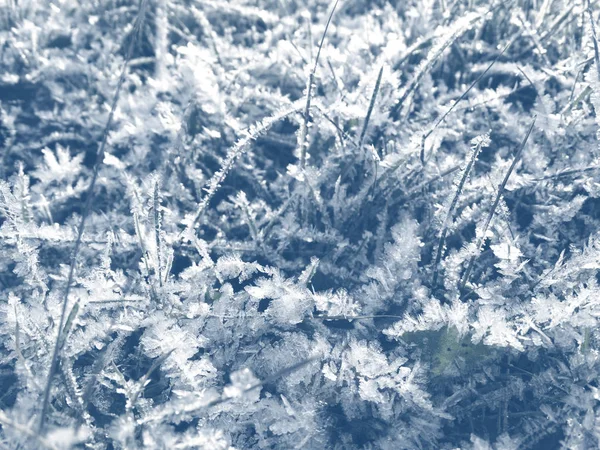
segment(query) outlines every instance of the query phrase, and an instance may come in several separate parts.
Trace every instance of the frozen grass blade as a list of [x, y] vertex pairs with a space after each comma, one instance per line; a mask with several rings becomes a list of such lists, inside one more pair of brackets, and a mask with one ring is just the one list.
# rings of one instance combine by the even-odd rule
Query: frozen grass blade
[[439, 236], [437, 250], [433, 270], [432, 286], [434, 289], [437, 284], [438, 273], [449, 225], [453, 218], [454, 210], [458, 202], [460, 196], [472, 169], [482, 148], [489, 146], [489, 136], [482, 136], [474, 142], [474, 146], [471, 153], [471, 157], [463, 173], [458, 185], [443, 222]]
[[145, 13], [146, 0], [141, 0], [132, 35], [129, 44], [126, 56], [112, 102], [107, 122], [105, 126], [101, 143], [98, 150], [94, 164], [92, 178], [86, 193], [86, 202], [80, 220], [75, 243], [72, 252], [68, 276], [62, 303], [62, 309], [58, 329], [58, 333], [51, 360], [47, 382], [43, 395], [42, 407], [39, 420], [38, 433], [43, 434], [47, 412], [49, 404], [52, 383], [57, 367], [62, 344], [62, 332], [67, 314], [68, 299], [73, 281], [76, 263], [81, 244], [86, 221], [90, 211], [100, 167], [103, 161], [108, 138], [121, 89], [124, 83], [128, 66], [132, 56], [135, 43], [143, 22]]
[[600, 81], [600, 53], [595, 25], [593, 18], [593, 12], [592, 12], [590, 0], [587, 0], [587, 14], [588, 12], [591, 27], [593, 46], [594, 44], [594, 59], [598, 76], [598, 80]]
[[381, 81], [383, 72], [383, 65], [379, 71], [375, 86], [372, 94], [367, 112], [362, 129], [359, 140], [359, 145], [358, 143], [359, 148], [363, 148], [362, 147], [367, 130], [371, 115], [374, 108], [375, 103], [378, 92], [380, 88]]
[[67, 338], [70, 331], [79, 312], [80, 304], [78, 300], [71, 309], [61, 333], [60, 334], [62, 337], [59, 349], [61, 351], [64, 346]]
[[[290, 366], [286, 367], [272, 375], [249, 386], [240, 392], [241, 396], [256, 389], [258, 389], [298, 370], [310, 363], [319, 359], [318, 357], [310, 357]], [[217, 395], [216, 393], [209, 396], [213, 400], [203, 399], [185, 405], [183, 409], [185, 413], [205, 411], [209, 408], [229, 402], [240, 397], [230, 397], [223, 395]], [[178, 410], [168, 409], [152, 417], [146, 417], [139, 419], [136, 423], [140, 425], [164, 420], [165, 418], [173, 416], [180, 417], [182, 413], [181, 407]]]
[[368, 315], [348, 316], [342, 315], [332, 316], [324, 315], [314, 316], [314, 319], [318, 319], [327, 321], [340, 320], [352, 321], [355, 320], [365, 320], [383, 318], [399, 319], [400, 320], [405, 319], [404, 316], [385, 314], [379, 315]]
[[399, 115], [408, 97], [415, 91], [421, 80], [433, 67], [445, 51], [448, 48], [461, 36], [470, 29], [477, 22], [487, 14], [487, 12], [483, 14], [472, 13], [459, 20], [453, 27], [451, 27], [447, 34], [440, 39], [440, 43], [432, 48], [427, 57], [420, 65], [416, 73], [409, 82], [407, 86], [403, 89], [398, 101], [393, 109], [393, 115]]
[[41, 390], [41, 388], [36, 381], [34, 376], [25, 358], [22, 353], [21, 349], [20, 340], [20, 327], [17, 313], [16, 304], [14, 309], [15, 319], [15, 351], [18, 359], [23, 366], [29, 378], [29, 379], [36, 388]]
[[488, 66], [472, 83], [440, 118], [436, 121], [434, 125], [423, 137], [421, 143], [421, 151], [420, 158], [423, 165], [425, 162], [425, 144], [426, 140], [448, 116], [454, 109], [483, 78], [491, 69], [493, 66], [499, 59], [517, 39], [521, 35], [521, 31], [513, 38], [507, 44]]
[[[242, 395], [252, 391], [275, 381], [300, 369], [310, 363], [317, 360], [317, 357], [313, 357], [301, 361], [295, 364], [285, 368], [266, 378], [248, 387], [241, 392]], [[222, 396], [205, 405], [206, 408], [212, 407], [220, 404], [225, 403], [233, 399], [235, 397], [228, 397]]]
[[85, 407], [86, 405], [83, 399], [81, 391], [78, 386], [76, 378], [72, 368], [72, 361], [62, 361], [59, 367], [59, 371], [64, 383], [67, 395], [70, 399], [70, 403], [72, 404], [78, 415], [78, 419], [81, 423], [85, 423], [90, 427], [92, 424], [93, 420], [90, 414], [86, 411]]
[[339, 0], [336, 0], [328, 18], [318, 49], [314, 64], [309, 76], [307, 88], [306, 101], [303, 116], [303, 121], [299, 132], [298, 143], [301, 152], [300, 161], [300, 167], [304, 169], [306, 162], [306, 142], [308, 131], [308, 124], [314, 80], [323, 44], [331, 21]]
[[442, 178], [453, 173], [461, 168], [460, 165], [456, 165], [427, 180], [412, 188], [407, 192], [408, 197], [410, 198], [425, 187]]
[[[149, 252], [148, 252], [143, 238], [142, 233], [141, 227], [139, 222], [139, 218], [136, 212], [133, 212], [134, 229], [138, 238], [138, 242], [143, 256], [144, 256], [144, 264], [146, 272], [145, 277], [149, 283], [150, 272], [150, 268], [148, 262], [150, 259]], [[158, 298], [156, 293], [155, 288], [150, 282], [150, 295], [153, 301], [157, 302]]]
[[47, 439], [42, 436], [38, 433], [32, 430], [30, 426], [26, 426], [16, 422], [11, 419], [0, 409], [0, 424], [6, 427], [10, 427], [22, 433], [22, 435], [27, 436], [36, 441], [39, 445], [41, 446], [37, 448], [42, 448], [50, 450], [60, 450], [58, 446], [55, 445]]
[[[565, 21], [567, 19], [574, 9], [575, 4], [573, 4], [568, 8], [552, 22], [547, 31], [541, 34], [537, 42], [539, 44], [546, 41], [549, 38], [557, 31], [561, 28], [561, 26], [570, 21]], [[517, 60], [522, 58], [537, 46], [535, 42], [534, 42], [527, 47], [518, 54], [515, 59]]]
[[543, 42], [551, 36], [555, 32], [559, 29], [559, 28], [565, 21], [572, 12], [575, 6], [574, 2], [559, 16], [555, 20], [549, 27], [547, 31], [540, 36], [540, 41]]
[[161, 247], [160, 232], [161, 226], [160, 213], [159, 184], [157, 179], [154, 184], [153, 201], [153, 209], [155, 237], [155, 241], [157, 256], [157, 274], [160, 288], [163, 284], [161, 262], [162, 261], [161, 254]]
[[[110, 334], [108, 334], [102, 339], [102, 343], [105, 344], [102, 354], [96, 358], [93, 364], [85, 386], [81, 395], [81, 399], [84, 411], [87, 411], [87, 406], [94, 392], [97, 385], [98, 378], [101, 373], [108, 364], [110, 358], [114, 358], [118, 347], [124, 340], [123, 335], [118, 335], [114, 340]], [[77, 423], [76, 427], [79, 428], [85, 422], [85, 418], [81, 416], [77, 418]]]
[[302, 110], [301, 102], [297, 101], [289, 108], [283, 110], [264, 120], [247, 131], [246, 136], [240, 139], [228, 152], [221, 169], [217, 171], [209, 181], [204, 189], [206, 194], [199, 204], [196, 213], [188, 222], [185, 229], [178, 237], [190, 236], [195, 226], [201, 218], [209, 203], [216, 193], [229, 172], [237, 160], [247, 149], [250, 143], [268, 130], [276, 123], [292, 114]]
[[172, 354], [175, 349], [173, 349], [160, 356], [156, 359], [148, 370], [142, 378], [136, 383], [134, 392], [132, 396], [128, 400], [126, 406], [127, 409], [130, 410], [134, 407], [140, 394], [143, 390], [151, 376], [154, 371], [164, 363], [168, 357]]
[[[517, 151], [509, 168], [502, 182], [499, 187], [495, 200], [489, 212], [476, 245], [477, 252], [481, 247], [496, 209], [499, 204], [509, 178], [513, 171], [530, 136], [535, 124], [537, 116], [534, 116], [533, 120], [520, 146]], [[463, 290], [469, 279], [475, 259], [475, 254], [470, 259], [466, 270], [460, 282], [460, 290]]]

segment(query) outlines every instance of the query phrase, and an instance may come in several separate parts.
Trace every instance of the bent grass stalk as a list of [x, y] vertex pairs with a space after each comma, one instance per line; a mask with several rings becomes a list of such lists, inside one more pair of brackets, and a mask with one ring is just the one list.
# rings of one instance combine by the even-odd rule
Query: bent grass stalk
[[[362, 129], [359, 140], [359, 148], [362, 149], [363, 144], [372, 112], [374, 108], [375, 103], [380, 86], [383, 72], [383, 66], [381, 66], [378, 75], [372, 94], [367, 112]], [[374, 171], [373, 180], [372, 186], [367, 195], [371, 199], [374, 191], [375, 191], [377, 183], [377, 176], [379, 156], [374, 148], [372, 148], [373, 158]]]
[[188, 221], [185, 229], [180, 233], [179, 238], [192, 237], [193, 230], [205, 211], [210, 201], [214, 196], [234, 164], [241, 155], [244, 154], [251, 142], [270, 129], [276, 123], [294, 113], [299, 112], [302, 108], [302, 101], [297, 101], [289, 108], [281, 111], [253, 126], [247, 131], [246, 136], [238, 140], [236, 144], [230, 149], [220, 170], [216, 172], [208, 182], [204, 190], [206, 194], [199, 204], [196, 212], [192, 219]]
[[393, 115], [397, 115], [401, 112], [405, 102], [410, 95], [414, 92], [423, 77], [432, 69], [434, 65], [439, 59], [447, 48], [451, 45], [461, 36], [470, 29], [478, 21], [487, 14], [488, 10], [483, 14], [471, 13], [461, 20], [460, 23], [454, 25], [442, 39], [440, 43], [432, 48], [427, 57], [420, 65], [418, 70], [407, 85], [403, 90], [398, 101], [393, 109]]
[[598, 77], [599, 82], [600, 80], [600, 54], [595, 24], [593, 17], [593, 13], [591, 8], [591, 4], [590, 0], [587, 0], [587, 12], [589, 16], [591, 28], [593, 45], [594, 47], [594, 59]]
[[[499, 204], [509, 178], [513, 171], [532, 132], [537, 118], [537, 116], [534, 116], [533, 120], [520, 146], [517, 151], [509, 168], [502, 182], [499, 187], [495, 200], [489, 212], [479, 237], [476, 243], [476, 251], [478, 252], [483, 244], [488, 229], [496, 209]], [[465, 272], [459, 284], [459, 290], [463, 290], [470, 277], [476, 255], [475, 253], [470, 259]]]
[[461, 101], [465, 99], [468, 94], [483, 78], [491, 69], [499, 59], [518, 38], [523, 33], [521, 31], [509, 41], [499, 54], [494, 59], [487, 67], [471, 84], [441, 117], [437, 120], [432, 128], [428, 132], [423, 135], [421, 143], [421, 151], [420, 158], [423, 165], [425, 162], [425, 144], [426, 140], [448, 116]]
[[42, 407], [39, 420], [38, 433], [43, 434], [46, 416], [49, 404], [52, 382], [57, 368], [62, 339], [62, 332], [67, 314], [68, 299], [73, 281], [77, 257], [81, 246], [86, 220], [89, 214], [100, 167], [102, 164], [107, 143], [121, 89], [124, 83], [128, 65], [131, 60], [134, 46], [141, 28], [145, 14], [146, 0], [140, 0], [140, 4], [126, 56], [111, 105], [109, 115], [105, 126], [101, 143], [98, 150], [94, 164], [92, 178], [86, 193], [86, 202], [79, 223], [76, 240], [73, 248], [67, 281], [63, 298], [61, 314], [58, 326], [58, 333], [51, 359], [47, 382], [43, 395]]

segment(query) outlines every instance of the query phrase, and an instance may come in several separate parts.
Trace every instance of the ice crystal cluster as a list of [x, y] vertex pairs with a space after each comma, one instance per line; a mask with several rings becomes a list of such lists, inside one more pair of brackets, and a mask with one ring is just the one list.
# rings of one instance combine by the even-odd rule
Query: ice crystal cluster
[[7, 449], [208, 449], [407, 449], [598, 449], [600, 444], [600, 2], [591, 0], [5, 0], [0, 2], [0, 447]]

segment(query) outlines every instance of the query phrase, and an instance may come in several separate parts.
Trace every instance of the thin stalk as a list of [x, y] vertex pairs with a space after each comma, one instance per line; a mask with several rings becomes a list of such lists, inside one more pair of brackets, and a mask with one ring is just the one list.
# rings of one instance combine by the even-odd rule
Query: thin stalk
[[485, 14], [476, 14], [472, 13], [465, 23], [460, 23], [460, 26], [451, 28], [442, 41], [431, 49], [425, 60], [420, 64], [419, 69], [403, 90], [398, 101], [392, 111], [394, 117], [399, 115], [408, 97], [412, 94], [419, 84], [422, 78], [432, 69], [434, 65], [442, 55], [460, 36], [471, 28], [474, 24], [485, 16]]
[[421, 151], [420, 158], [423, 165], [425, 162], [425, 144], [426, 140], [448, 116], [455, 108], [481, 80], [491, 69], [500, 58], [517, 39], [523, 32], [520, 32], [510, 40], [502, 50], [487, 67], [471, 84], [441, 117], [436, 122], [432, 128], [423, 136], [421, 143]]
[[440, 179], [450, 174], [451, 174], [460, 169], [460, 165], [456, 165], [427, 180], [414, 187], [407, 192], [407, 194], [409, 197], [420, 191], [427, 186]]
[[555, 20], [550, 26], [547, 31], [540, 36], [540, 42], [544, 41], [551, 36], [554, 32], [558, 30], [559, 26], [562, 25], [566, 18], [570, 15], [576, 5], [573, 3], [570, 7], [563, 11], [563, 13], [555, 19]]
[[593, 19], [593, 15], [591, 7], [590, 0], [587, 0], [587, 11], [589, 16], [591, 27], [594, 49], [594, 59], [597, 71], [598, 76], [598, 80], [600, 80], [600, 55], [597, 36], [596, 32], [595, 23]]
[[196, 213], [193, 218], [189, 221], [184, 231], [180, 233], [179, 238], [189, 235], [204, 213], [210, 201], [214, 196], [220, 187], [222, 183], [238, 158], [244, 153], [251, 142], [267, 131], [276, 123], [294, 113], [299, 111], [303, 108], [299, 102], [294, 102], [290, 108], [279, 112], [257, 124], [249, 129], [244, 137], [239, 140], [228, 152], [221, 169], [215, 173], [209, 181], [204, 189], [206, 194], [200, 202]]
[[591, 167], [576, 169], [567, 170], [559, 173], [538, 178], [535, 179], [537, 182], [544, 181], [552, 179], [556, 179], [575, 175], [576, 176], [591, 172], [600, 170], [600, 166], [591, 166]]
[[[97, 385], [96, 382], [99, 374], [104, 368], [106, 364], [107, 355], [114, 351], [114, 348], [117, 344], [122, 343], [123, 338], [119, 335], [114, 341], [110, 341], [110, 335], [104, 338], [104, 344], [106, 344], [104, 351], [100, 356], [96, 358], [92, 366], [90, 375], [87, 380], [86, 386], [83, 390], [82, 395], [84, 410], [87, 409], [87, 405]], [[80, 417], [77, 422], [78, 427], [82, 424], [82, 418]]]
[[161, 256], [161, 250], [160, 229], [161, 225], [160, 220], [160, 215], [159, 206], [160, 202], [159, 197], [159, 192], [158, 181], [156, 181], [154, 186], [153, 201], [154, 224], [155, 236], [155, 241], [157, 257], [157, 273], [160, 287], [164, 286], [163, 285], [162, 279]]
[[173, 349], [160, 356], [154, 361], [152, 365], [141, 379], [136, 382], [132, 396], [127, 400], [126, 407], [127, 411], [131, 411], [135, 405], [140, 394], [146, 385], [152, 374], [173, 352], [175, 350]]
[[370, 119], [375, 103], [378, 92], [380, 88], [381, 81], [383, 72], [383, 65], [379, 71], [375, 86], [372, 94], [367, 112], [362, 129], [359, 139], [359, 145], [358, 143], [359, 148], [363, 148], [362, 147]]
[[94, 195], [94, 190], [98, 177], [100, 167], [103, 161], [109, 133], [112, 126], [113, 119], [122, 86], [125, 80], [128, 64], [131, 59], [135, 42], [141, 28], [145, 13], [146, 0], [140, 0], [139, 10], [136, 19], [132, 36], [130, 40], [127, 53], [112, 102], [107, 122], [104, 129], [102, 140], [97, 153], [91, 181], [86, 193], [87, 199], [79, 223], [77, 236], [72, 253], [65, 291], [62, 303], [62, 309], [58, 329], [58, 333], [51, 360], [46, 386], [44, 392], [37, 433], [41, 434], [44, 430], [46, 416], [49, 404], [52, 382], [57, 369], [62, 338], [61, 337], [67, 314], [68, 299], [74, 278], [77, 257], [81, 246], [83, 233]]
[[[318, 357], [312, 357], [301, 361], [291, 366], [284, 368], [278, 372], [242, 390], [241, 395], [245, 394], [277, 380], [302, 368], [303, 367], [308, 364], [319, 359]], [[205, 408], [212, 407], [232, 400], [235, 397], [228, 397], [222, 396], [204, 405]]]
[[[575, 5], [573, 4], [568, 8], [559, 16], [555, 19], [546, 32], [542, 33], [540, 37], [538, 42], [541, 43], [547, 40], [554, 33], [559, 30], [573, 10]], [[534, 42], [527, 47], [517, 55], [514, 59], [518, 60], [524, 57], [527, 53], [536, 48], [536, 43]], [[573, 18], [566, 22], [569, 23], [573, 20]]]
[[368, 315], [350, 316], [342, 315], [332, 316], [324, 315], [314, 316], [315, 319], [328, 320], [345, 320], [349, 321], [356, 320], [361, 320], [382, 318], [403, 319], [405, 318], [403, 316], [382, 314], [384, 315]]
[[[561, 112], [562, 115], [565, 115], [575, 108], [578, 104], [578, 103], [582, 101], [592, 92], [592, 88], [588, 85], [585, 86], [577, 97], [573, 99], [575, 87], [577, 81], [577, 77], [572, 89], [569, 101], [566, 105]], [[579, 77], [579, 72], [578, 75]]]
[[314, 65], [309, 75], [307, 90], [306, 101], [303, 116], [303, 122], [300, 131], [298, 144], [300, 147], [301, 152], [300, 163], [300, 167], [304, 169], [306, 162], [306, 142], [308, 131], [308, 124], [312, 93], [313, 86], [318, 63], [325, 38], [334, 13], [339, 0], [336, 0], [328, 18], [324, 31], [322, 35], [317, 54], [314, 63]]
[[[533, 120], [520, 146], [517, 151], [509, 168], [502, 182], [499, 187], [495, 200], [489, 212], [479, 237], [476, 244], [476, 249], [478, 252], [483, 243], [488, 229], [496, 209], [498, 206], [505, 190], [505, 186], [517, 163], [533, 129], [537, 116], [534, 116]], [[459, 290], [463, 290], [470, 277], [476, 255], [472, 255], [470, 259], [466, 270], [460, 282]]]
[[463, 173], [456, 191], [444, 219], [439, 237], [436, 255], [434, 265], [434, 269], [432, 283], [432, 287], [437, 286], [438, 273], [449, 225], [452, 220], [454, 211], [467, 180], [481, 150], [487, 142], [483, 139], [480, 139], [474, 147], [469, 161]]

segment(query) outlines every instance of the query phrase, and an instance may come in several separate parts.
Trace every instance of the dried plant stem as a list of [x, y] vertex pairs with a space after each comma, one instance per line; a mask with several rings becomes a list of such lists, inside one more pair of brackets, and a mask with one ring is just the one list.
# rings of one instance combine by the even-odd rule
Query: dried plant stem
[[[520, 146], [517, 151], [509, 168], [502, 182], [499, 187], [495, 200], [489, 212], [478, 239], [476, 243], [476, 250], [479, 251], [484, 241], [488, 229], [496, 209], [498, 206], [505, 190], [505, 186], [517, 163], [533, 129], [537, 116], [534, 116], [533, 120]], [[472, 255], [470, 259], [464, 274], [460, 282], [459, 289], [463, 290], [470, 277], [476, 255]]]
[[99, 170], [103, 161], [109, 133], [112, 126], [113, 119], [122, 86], [125, 80], [127, 69], [133, 53], [134, 45], [144, 19], [146, 0], [141, 0], [125, 60], [120, 74], [106, 125], [104, 129], [102, 140], [96, 155], [91, 182], [86, 192], [86, 202], [80, 220], [76, 240], [72, 252], [68, 276], [62, 303], [62, 309], [58, 329], [58, 333], [51, 360], [47, 382], [43, 395], [42, 407], [39, 418], [38, 431], [41, 435], [44, 430], [46, 416], [49, 404], [52, 382], [57, 369], [61, 347], [63, 329], [67, 315], [68, 298], [73, 281], [77, 258], [81, 246], [83, 233], [94, 195], [94, 190], [98, 177]]

